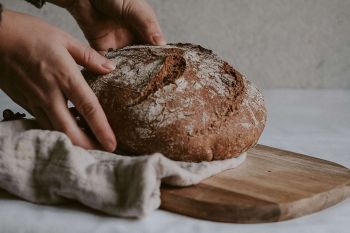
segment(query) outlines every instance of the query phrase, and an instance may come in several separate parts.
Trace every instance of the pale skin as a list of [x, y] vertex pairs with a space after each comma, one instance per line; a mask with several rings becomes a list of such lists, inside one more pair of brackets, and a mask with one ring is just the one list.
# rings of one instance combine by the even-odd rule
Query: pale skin
[[[118, 48], [137, 43], [145, 43], [155, 45], [161, 45], [166, 44], [156, 17], [151, 7], [143, 0], [51, 0], [52, 3], [67, 9], [77, 21], [90, 45], [85, 45], [67, 33], [35, 17], [4, 9], [0, 26], [0, 87], [9, 97], [28, 111], [36, 118], [42, 128], [60, 131], [66, 134], [75, 145], [88, 149], [103, 149], [107, 151], [115, 151], [117, 144], [117, 140], [96, 97], [85, 81], [79, 70], [78, 64], [96, 73], [103, 74], [110, 72], [117, 67], [102, 55], [110, 48]], [[91, 139], [80, 129], [68, 109], [67, 104], [68, 100], [72, 102], [88, 124], [95, 136], [98, 142]]]

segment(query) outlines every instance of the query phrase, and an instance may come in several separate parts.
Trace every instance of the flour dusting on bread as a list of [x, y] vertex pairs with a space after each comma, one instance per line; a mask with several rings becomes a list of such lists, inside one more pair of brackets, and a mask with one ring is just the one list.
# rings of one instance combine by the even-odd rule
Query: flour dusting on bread
[[237, 156], [255, 144], [264, 128], [266, 120], [266, 111], [261, 93], [235, 69], [212, 52], [197, 45], [187, 44], [173, 44], [164, 46], [131, 46], [108, 53], [107, 57], [115, 63], [117, 68], [108, 75], [94, 75], [85, 71], [83, 73], [92, 89], [96, 94], [107, 115], [109, 121], [118, 138], [118, 145], [130, 153], [137, 154], [160, 152], [172, 159], [190, 161], [197, 161], [223, 159]]

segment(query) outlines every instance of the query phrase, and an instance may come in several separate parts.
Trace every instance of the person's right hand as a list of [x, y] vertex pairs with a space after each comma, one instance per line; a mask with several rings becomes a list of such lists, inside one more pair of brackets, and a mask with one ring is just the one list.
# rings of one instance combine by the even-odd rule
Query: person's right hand
[[115, 136], [96, 97], [85, 81], [76, 63], [81, 65], [94, 72], [103, 74], [111, 71], [115, 68], [110, 61], [89, 47], [82, 44], [68, 34], [34, 17], [7, 10], [5, 10], [0, 25], [0, 88], [8, 94], [10, 98], [23, 107], [35, 117], [43, 128], [61, 131], [68, 135], [74, 144], [87, 149], [99, 148], [78, 126], [67, 107], [67, 100], [71, 101], [84, 118], [101, 145], [108, 151], [114, 151], [116, 147], [116, 141]]
[[49, 0], [47, 1], [67, 9], [76, 20], [78, 23], [90, 45], [99, 52], [104, 53], [110, 48], [115, 49], [121, 48], [129, 45], [138, 44], [165, 45], [166, 42], [155, 13], [146, 0]]

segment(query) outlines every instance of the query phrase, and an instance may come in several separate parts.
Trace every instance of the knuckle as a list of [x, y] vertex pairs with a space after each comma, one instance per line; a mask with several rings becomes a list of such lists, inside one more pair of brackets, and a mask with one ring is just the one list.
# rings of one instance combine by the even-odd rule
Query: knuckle
[[39, 62], [38, 60], [37, 66], [36, 64], [37, 68], [38, 74], [43, 75], [47, 74], [48, 72], [49, 67], [46, 61], [44, 60], [40, 60]]
[[85, 118], [89, 118], [93, 116], [97, 113], [98, 109], [96, 105], [96, 101], [88, 101], [80, 104], [80, 106], [77, 106], [78, 110], [80, 110], [80, 112]]
[[120, 15], [124, 17], [121, 18], [125, 18], [125, 16], [130, 15], [128, 14], [132, 14], [131, 13], [134, 8], [134, 3], [135, 1], [126, 0], [122, 0], [121, 6], [120, 8], [121, 10]]
[[83, 53], [83, 61], [85, 64], [89, 64], [89, 63], [93, 62], [93, 61], [95, 57], [95, 55], [94, 50], [87, 46], [84, 46]]

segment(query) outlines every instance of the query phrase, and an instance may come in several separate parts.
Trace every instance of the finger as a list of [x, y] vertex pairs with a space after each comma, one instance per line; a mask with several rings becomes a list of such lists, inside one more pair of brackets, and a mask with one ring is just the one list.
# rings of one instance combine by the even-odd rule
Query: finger
[[70, 58], [67, 53], [68, 58], [64, 61], [68, 63], [64, 66], [68, 68], [67, 73], [72, 76], [64, 80], [60, 83], [61, 88], [70, 101], [74, 104], [77, 109], [84, 118], [88, 124], [90, 128], [102, 146], [108, 151], [114, 151], [116, 148], [116, 139], [114, 134], [109, 124], [102, 108], [96, 96], [90, 88], [84, 79], [81, 73], [76, 66], [71, 65], [73, 61], [71, 57]]
[[137, 1], [131, 0], [125, 0], [123, 6], [123, 10], [122, 8], [123, 15], [133, 28], [143, 37], [145, 41], [154, 45], [165, 45], [166, 43], [165, 39], [161, 31], [156, 15], [151, 7], [146, 1], [142, 0]]
[[98, 51], [101, 55], [101, 51], [105, 53], [111, 48], [114, 49], [122, 48], [126, 46], [134, 44], [136, 38], [134, 33], [131, 29], [131, 28], [124, 25], [115, 23], [114, 25], [113, 23], [113, 30], [112, 30], [107, 34], [103, 37], [95, 38], [91, 37], [87, 37], [88, 40], [91, 47]]
[[54, 129], [47, 115], [44, 110], [43, 110], [39, 107], [30, 107], [31, 114], [34, 116], [36, 120], [39, 124], [42, 129], [51, 130], [53, 130]]
[[112, 61], [111, 61], [97, 52], [97, 51], [88, 46], [83, 44], [77, 40], [73, 38], [71, 38], [68, 42], [66, 46], [66, 47], [68, 51], [74, 59], [76, 63], [84, 67], [93, 72], [99, 73], [103, 74], [108, 73], [115, 69], [115, 66]]
[[153, 45], [165, 45], [166, 43], [165, 39], [162, 33], [156, 16], [153, 10], [149, 4], [145, 0], [141, 0], [107, 1], [92, 1], [93, 5], [102, 13], [115, 18], [117, 23], [119, 23], [121, 18], [129, 25], [143, 38], [143, 42], [149, 43]]
[[73, 144], [82, 147], [86, 149], [94, 149], [99, 148], [78, 126], [68, 109], [64, 98], [61, 93], [57, 92], [52, 94], [52, 103], [44, 109], [47, 116], [53, 129], [64, 133], [70, 138]]

